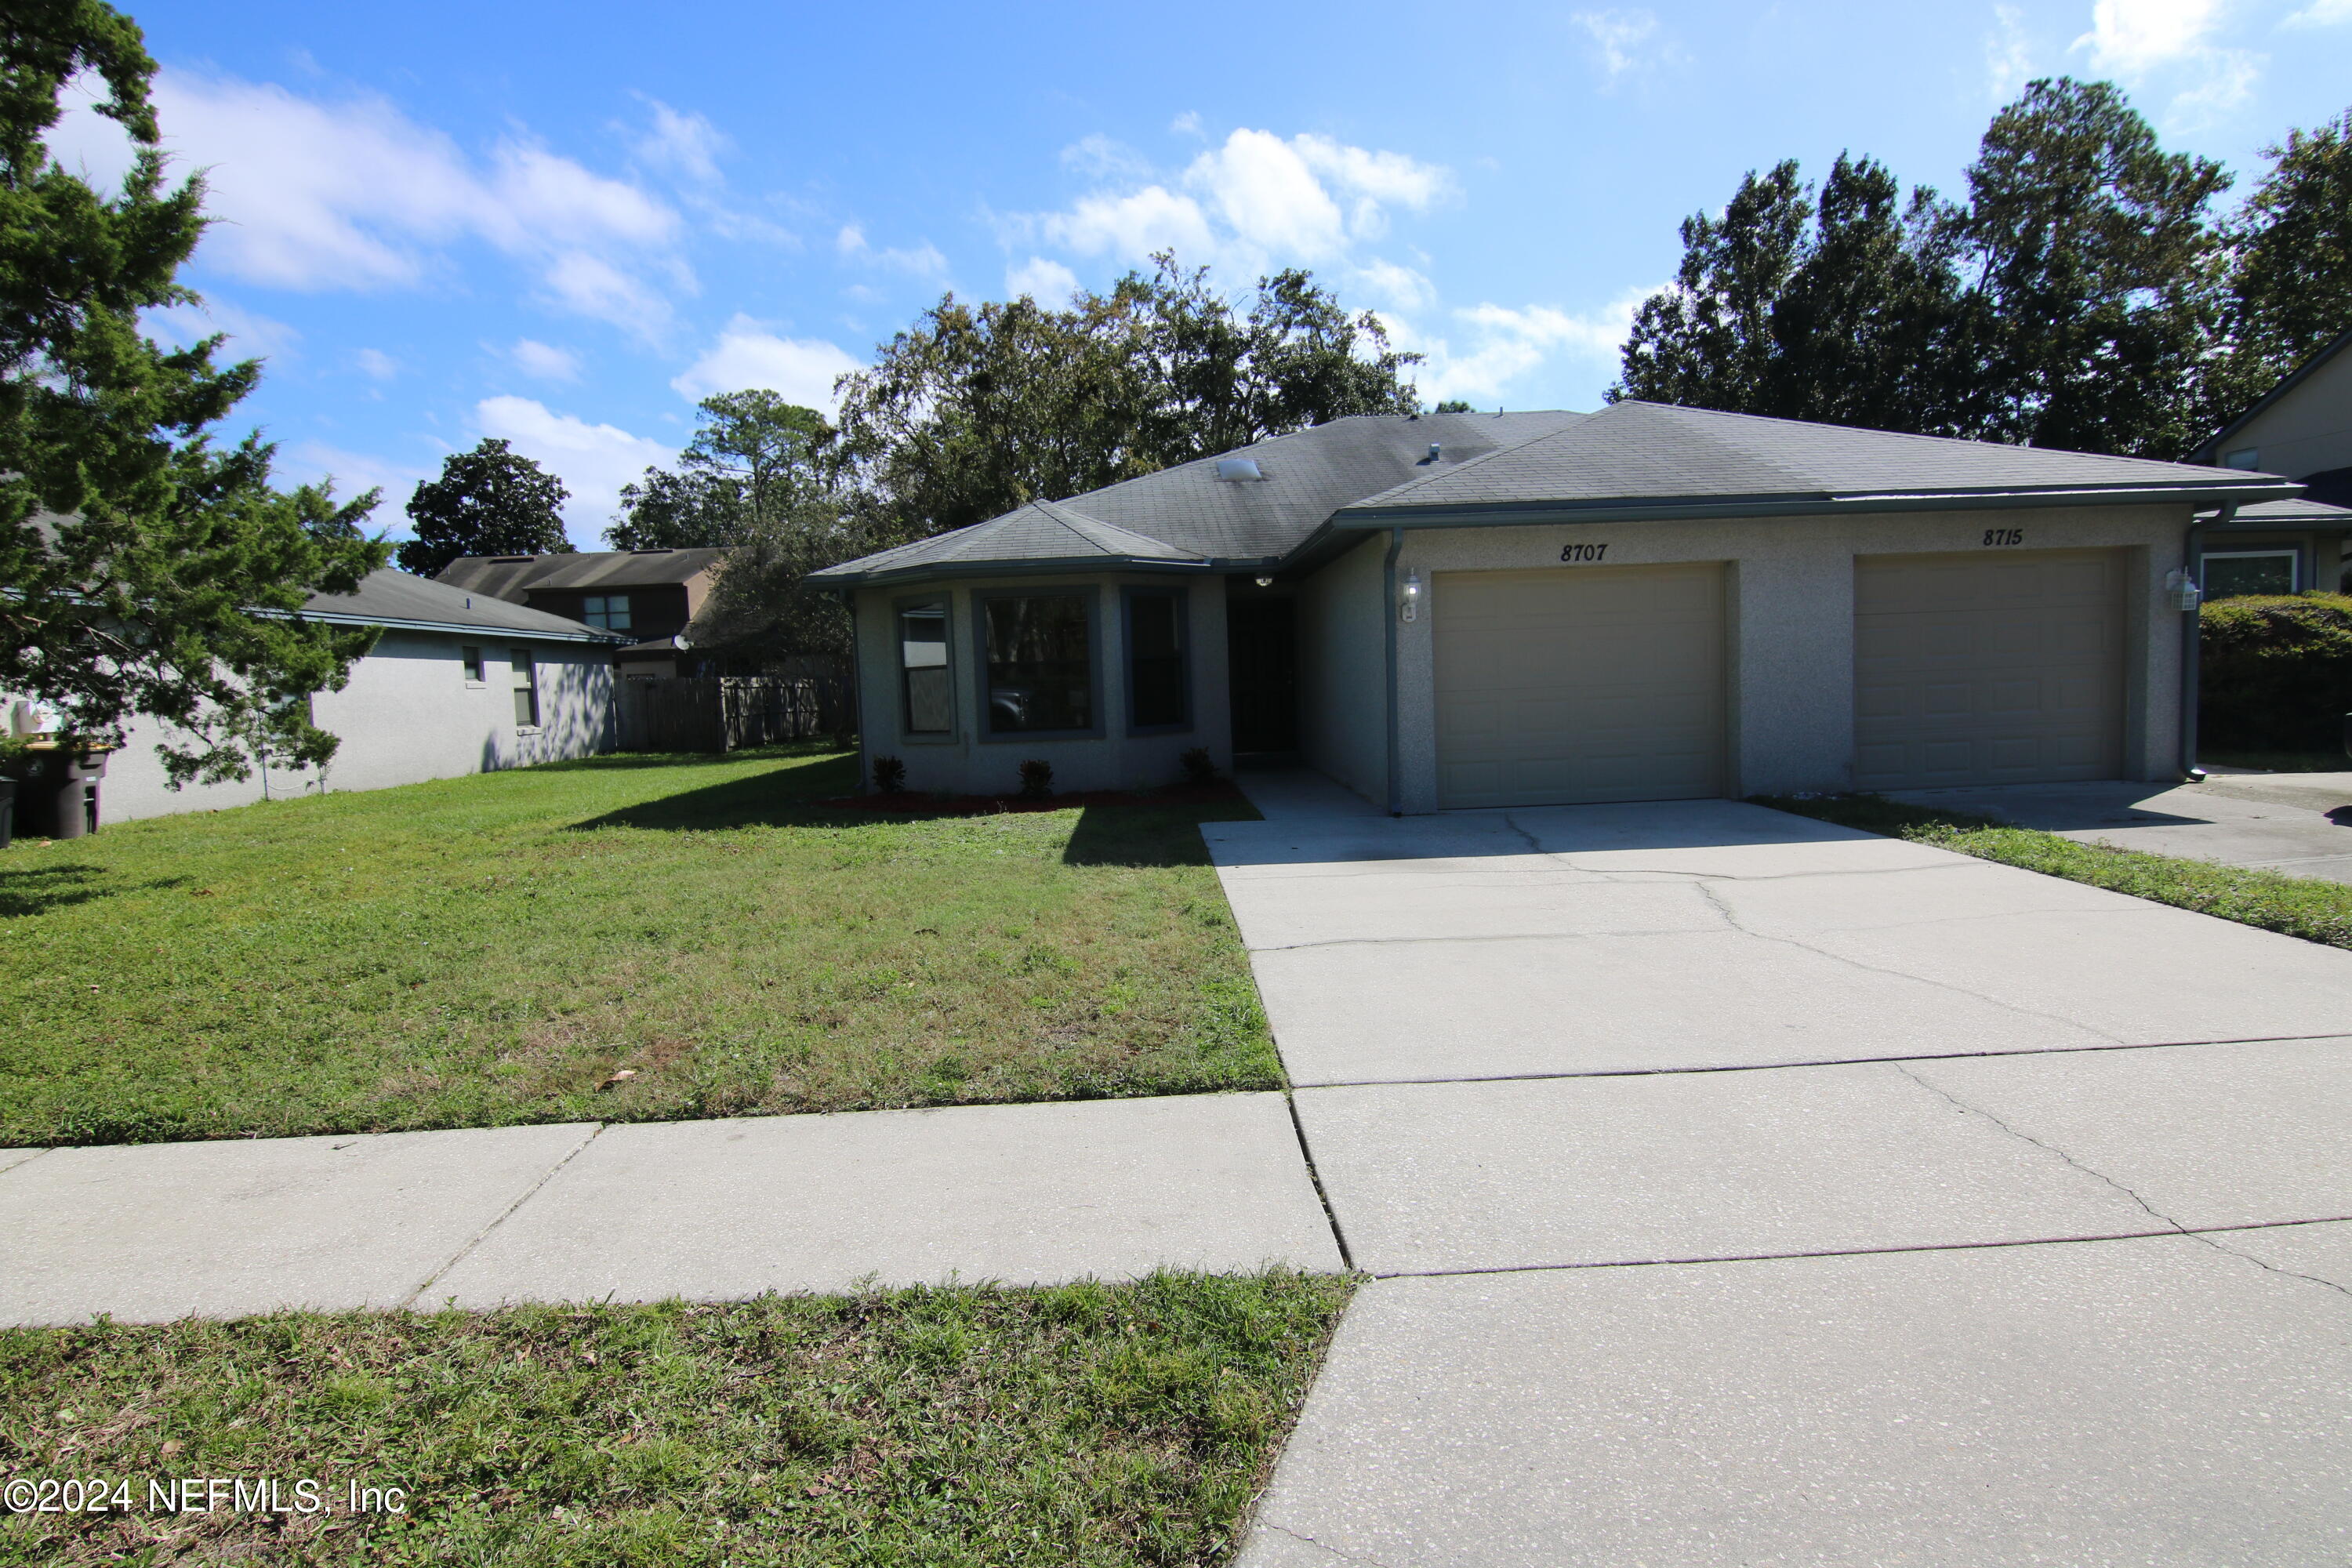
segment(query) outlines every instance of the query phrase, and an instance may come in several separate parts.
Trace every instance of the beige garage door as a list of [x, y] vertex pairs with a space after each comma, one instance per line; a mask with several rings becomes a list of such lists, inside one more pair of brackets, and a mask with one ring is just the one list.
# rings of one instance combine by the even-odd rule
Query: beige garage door
[[1440, 805], [1456, 807], [1708, 797], [1724, 791], [1724, 591], [1721, 567], [1706, 566], [1572, 568], [1519, 572], [1438, 574], [1433, 583]]
[[1856, 785], [1868, 790], [2114, 778], [2122, 773], [2123, 558], [2112, 551], [1861, 559], [1856, 563]]

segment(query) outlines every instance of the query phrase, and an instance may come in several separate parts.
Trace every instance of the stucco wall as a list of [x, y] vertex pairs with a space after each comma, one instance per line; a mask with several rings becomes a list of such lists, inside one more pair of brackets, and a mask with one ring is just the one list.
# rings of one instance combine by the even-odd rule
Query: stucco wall
[[[2134, 778], [2171, 777], [2177, 758], [2181, 615], [2159, 604], [2165, 574], [2179, 564], [2187, 508], [2117, 508], [1817, 518], [1407, 531], [1397, 573], [1496, 569], [1605, 570], [1608, 566], [1709, 561], [1727, 563], [1730, 795], [1850, 789], [1853, 737], [1853, 584], [1856, 555], [1978, 552], [1989, 526], [2023, 530], [2021, 551], [2123, 547], [2127, 557], [2125, 762]], [[1318, 690], [1306, 699], [1310, 719], [1318, 704], [1348, 701], [1344, 730], [1312, 753], [1317, 765], [1365, 794], [1357, 743], [1379, 744], [1380, 645], [1383, 540], [1372, 540], [1317, 576], [1302, 594], [1345, 597], [1361, 608], [1354, 616], [1330, 606], [1317, 619], [1328, 629], [1301, 644], [1319, 648], [1315, 661], [1336, 672], [1370, 663], [1370, 679], [1335, 683], [1367, 689], [1374, 701], [1369, 719], [1358, 712], [1351, 690]], [[1433, 617], [1399, 626], [1399, 724], [1402, 806], [1410, 813], [1436, 809]], [[1560, 550], [1568, 542], [1608, 544], [1601, 566], [1560, 565]]]
[[[1297, 616], [1301, 752], [1310, 764], [1377, 805], [1387, 805], [1386, 644], [1384, 561], [1389, 538], [1377, 534], [1311, 576], [1298, 587]], [[1425, 708], [1430, 698], [1424, 689], [1419, 700]]]
[[[1178, 781], [1181, 752], [1205, 745], [1220, 769], [1231, 767], [1224, 590], [1222, 577], [1140, 574], [995, 578], [859, 589], [855, 602], [863, 777], [870, 783], [873, 758], [891, 754], [906, 763], [908, 790], [961, 795], [1009, 795], [1019, 788], [1018, 764], [1033, 758], [1051, 763], [1056, 792], [1154, 788]], [[984, 724], [976, 633], [975, 595], [1020, 588], [1046, 592], [1083, 589], [1094, 595], [1097, 646], [1096, 697], [1102, 711], [1099, 736], [990, 735]], [[1192, 724], [1182, 731], [1129, 736], [1122, 586], [1182, 589], [1186, 595]], [[949, 599], [948, 645], [955, 720], [953, 731], [942, 737], [906, 733], [894, 626], [898, 607], [912, 599]]]
[[2252, 447], [2255, 451], [2254, 467], [2263, 471], [2297, 477], [2352, 466], [2352, 351], [2341, 352], [2230, 439], [2219, 456], [2225, 460], [2231, 453]]
[[[257, 769], [247, 781], [170, 790], [153, 747], [167, 727], [149, 719], [131, 725], [126, 746], [110, 759], [100, 792], [102, 820], [124, 820], [332, 791], [366, 790], [585, 755], [610, 749], [613, 742], [612, 669], [609, 650], [580, 645], [520, 642], [450, 635], [388, 631], [370, 654], [354, 664], [346, 687], [314, 699], [314, 721], [341, 741], [336, 755], [324, 770]], [[514, 724], [509, 659], [520, 647], [530, 649], [537, 669], [541, 722], [534, 733]], [[479, 686], [467, 685], [459, 648], [481, 647], [488, 679]]]

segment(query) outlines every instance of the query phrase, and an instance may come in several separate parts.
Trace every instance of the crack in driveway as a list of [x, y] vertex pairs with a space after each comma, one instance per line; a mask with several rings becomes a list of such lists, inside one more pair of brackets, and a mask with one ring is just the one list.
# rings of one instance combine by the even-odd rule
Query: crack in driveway
[[[2108, 1185], [2177, 1234], [2192, 1238], [2227, 1255], [2252, 1264], [2271, 1273], [2321, 1285], [2350, 1297], [2352, 1289], [2333, 1280], [2281, 1267], [2219, 1241], [2211, 1231], [2196, 1229], [2159, 1209], [2127, 1184], [2085, 1163], [2057, 1145], [2019, 1129], [1988, 1109], [1970, 1103], [1914, 1071], [1904, 1062], [1885, 1063], [1960, 1110], [1979, 1117], [2005, 1133], [2053, 1155], [2073, 1168]], [[2252, 1227], [2216, 1227], [2226, 1231]]]

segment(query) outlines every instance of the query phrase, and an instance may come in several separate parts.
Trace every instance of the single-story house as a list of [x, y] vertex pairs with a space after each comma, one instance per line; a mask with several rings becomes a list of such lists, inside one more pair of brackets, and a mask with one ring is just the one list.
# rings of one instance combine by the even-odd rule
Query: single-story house
[[436, 575], [437, 582], [475, 594], [491, 595], [621, 635], [614, 662], [622, 678], [688, 677], [710, 673], [685, 634], [708, 596], [725, 551], [705, 547], [529, 555], [459, 557]]
[[154, 746], [169, 731], [160, 721], [141, 717], [130, 724], [124, 746], [110, 758], [100, 792], [103, 820], [123, 820], [334, 791], [364, 790], [583, 756], [611, 749], [613, 742], [613, 652], [621, 637], [572, 620], [385, 568], [371, 574], [351, 595], [313, 595], [302, 613], [312, 621], [383, 628], [373, 649], [352, 664], [345, 687], [313, 698], [313, 721], [341, 741], [335, 755], [324, 770], [261, 765], [245, 781], [171, 789]]
[[1389, 811], [2175, 775], [2184, 769], [2184, 654], [2194, 646], [2192, 527], [2210, 531], [2238, 508], [2297, 496], [2302, 487], [2273, 474], [1836, 427], [1627, 401], [1596, 412], [1349, 417], [853, 561], [814, 574], [853, 606], [865, 754], [902, 758], [910, 789], [962, 793], [1008, 792], [1024, 759], [1049, 761], [1057, 789], [1123, 788], [1172, 781], [1181, 752], [1289, 752]]
[[2279, 384], [2191, 454], [2189, 460], [2242, 470], [2269, 470], [2298, 480], [2306, 488], [2299, 499], [2243, 506], [2228, 522], [2216, 522], [2202, 541], [2200, 577], [2207, 597], [2345, 590], [2347, 584], [2347, 542], [2352, 536], [2352, 331], [2347, 331], [2280, 381]]

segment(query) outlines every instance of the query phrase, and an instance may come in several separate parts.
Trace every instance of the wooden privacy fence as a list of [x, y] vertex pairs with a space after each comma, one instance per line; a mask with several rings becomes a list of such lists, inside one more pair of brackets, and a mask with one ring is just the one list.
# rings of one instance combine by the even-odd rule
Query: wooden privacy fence
[[847, 679], [836, 671], [820, 671], [776, 677], [625, 679], [617, 683], [617, 742], [624, 751], [725, 752], [742, 748], [845, 732], [854, 727]]

